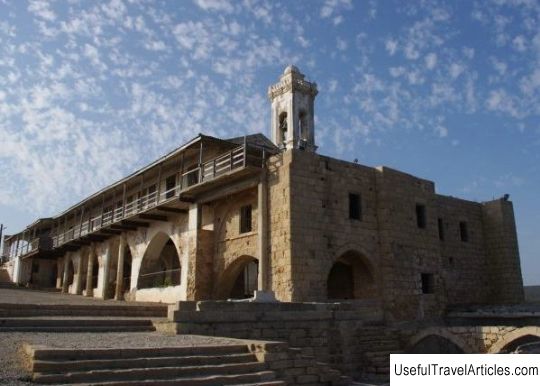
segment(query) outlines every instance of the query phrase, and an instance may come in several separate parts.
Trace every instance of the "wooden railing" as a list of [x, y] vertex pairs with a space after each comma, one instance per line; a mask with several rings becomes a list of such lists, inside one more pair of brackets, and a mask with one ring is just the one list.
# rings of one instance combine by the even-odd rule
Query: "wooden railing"
[[143, 195], [139, 192], [138, 197], [122, 206], [106, 211], [99, 215], [91, 218], [67, 230], [52, 237], [52, 246], [55, 248], [85, 235], [96, 231], [104, 227], [114, 224], [171, 200], [177, 197], [179, 193], [199, 184], [212, 180], [232, 171], [238, 169], [242, 168], [248, 165], [262, 167], [262, 156], [248, 153], [247, 148], [243, 145], [202, 164], [195, 168], [184, 173], [178, 173], [175, 186], [161, 192], [153, 191]]

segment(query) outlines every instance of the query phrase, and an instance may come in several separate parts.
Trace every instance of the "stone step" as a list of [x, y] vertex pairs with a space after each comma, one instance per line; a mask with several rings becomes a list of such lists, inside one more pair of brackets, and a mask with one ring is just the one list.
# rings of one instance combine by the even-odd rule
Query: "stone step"
[[235, 386], [286, 386], [286, 382], [282, 381], [271, 381], [267, 382], [263, 382], [251, 383], [243, 384], [245, 383], [234, 385]]
[[0, 332], [41, 332], [56, 333], [79, 332], [151, 332], [155, 331], [155, 327], [152, 325], [137, 325], [133, 326], [129, 325], [111, 325], [107, 326], [65, 326], [67, 327], [59, 326], [31, 326], [9, 327], [0, 327]]
[[237, 345], [205, 346], [165, 347], [118, 348], [92, 349], [63, 349], [36, 347], [32, 348], [29, 345], [26, 350], [35, 360], [54, 361], [92, 360], [145, 358], [156, 357], [189, 356], [210, 356], [230, 354], [237, 354], [248, 353], [247, 345], [242, 344]]
[[100, 369], [117, 369], [140, 368], [152, 368], [178, 366], [192, 366], [209, 365], [231, 363], [244, 363], [253, 362], [254, 358], [252, 354], [248, 353], [243, 353], [239, 354], [217, 355], [174, 356], [138, 358], [106, 359], [64, 361], [65, 360], [49, 361], [35, 360], [32, 369], [34, 372], [49, 373], [63, 373], [68, 365], [70, 371], [86, 371]]
[[105, 382], [80, 383], [76, 386], [203, 386], [232, 385], [236, 386], [245, 385], [276, 386], [287, 385], [283, 382], [275, 382], [275, 373], [272, 371], [260, 371], [247, 374], [239, 374], [217, 375], [190, 377], [184, 377], [169, 379], [151, 379], [127, 381]]
[[88, 316], [92, 317], [99, 316], [140, 317], [167, 317], [167, 305], [148, 306], [144, 305], [102, 305], [92, 304], [84, 305], [62, 304], [22, 304], [0, 303], [0, 317], [12, 317], [67, 316]]
[[33, 381], [37, 383], [50, 384], [67, 383], [69, 384], [87, 382], [97, 383], [102, 382], [129, 381], [146, 380], [166, 380], [196, 377], [217, 375], [221, 376], [229, 374], [247, 374], [260, 372], [266, 369], [265, 363], [255, 362], [241, 363], [195, 366], [183, 366], [152, 368], [136, 368], [113, 370], [96, 370], [81, 372], [70, 372], [54, 374], [44, 373], [33, 373]]
[[134, 318], [76, 318], [30, 318], [0, 318], [0, 327], [46, 327], [50, 326], [54, 327], [83, 326], [153, 326], [152, 320], [148, 319]]

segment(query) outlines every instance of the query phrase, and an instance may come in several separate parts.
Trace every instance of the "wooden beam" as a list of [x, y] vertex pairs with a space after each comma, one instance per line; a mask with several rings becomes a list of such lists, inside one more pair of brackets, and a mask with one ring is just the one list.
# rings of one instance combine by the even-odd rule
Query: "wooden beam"
[[168, 220], [167, 216], [162, 215], [150, 214], [140, 213], [142, 214], [138, 214], [138, 215], [140, 218], [150, 220], [167, 222]]
[[189, 211], [186, 209], [175, 208], [169, 207], [160, 207], [155, 209], [166, 212], [175, 213], [186, 213]]
[[109, 229], [100, 229], [99, 232], [102, 233], [117, 235], [121, 234], [123, 232], [119, 230]]
[[111, 227], [111, 229], [126, 230], [131, 230], [129, 231], [136, 230], [137, 230], [137, 228], [136, 226], [132, 226], [117, 224], [112, 224]]
[[105, 240], [109, 237], [108, 236], [92, 235], [87, 235], [83, 237], [83, 240], [86, 240], [100, 242]]
[[149, 227], [150, 224], [147, 222], [138, 221], [128, 220], [122, 220], [121, 223], [123, 225], [134, 227], [145, 227], [145, 228]]
[[180, 194], [179, 201], [184, 202], [190, 203], [194, 203], [196, 201], [194, 197], [185, 195], [184, 194]]

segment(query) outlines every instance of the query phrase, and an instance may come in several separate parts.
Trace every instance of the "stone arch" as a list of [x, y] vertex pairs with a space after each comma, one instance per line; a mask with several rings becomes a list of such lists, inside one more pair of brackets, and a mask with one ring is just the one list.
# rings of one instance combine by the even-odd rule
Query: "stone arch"
[[368, 299], [377, 297], [377, 288], [376, 275], [374, 271], [374, 267], [364, 254], [354, 249], [348, 249], [341, 252], [327, 271], [326, 282], [326, 286], [327, 298], [331, 300]]
[[405, 353], [430, 354], [472, 353], [476, 352], [463, 339], [443, 329], [437, 328], [428, 328], [415, 335], [408, 343], [405, 349]]
[[156, 233], [148, 244], [143, 255], [137, 278], [137, 289], [175, 286], [180, 284], [181, 272], [181, 261], [177, 246], [172, 238], [164, 232], [161, 231]]
[[540, 327], [534, 327], [531, 326], [519, 328], [508, 333], [498, 340], [489, 348], [488, 353], [502, 353], [515, 350], [518, 346], [522, 344], [535, 342], [540, 341]]
[[217, 299], [236, 298], [248, 298], [253, 296], [253, 291], [257, 288], [258, 274], [258, 261], [255, 257], [248, 255], [242, 255], [229, 264], [225, 269], [218, 281], [215, 291], [215, 296]]

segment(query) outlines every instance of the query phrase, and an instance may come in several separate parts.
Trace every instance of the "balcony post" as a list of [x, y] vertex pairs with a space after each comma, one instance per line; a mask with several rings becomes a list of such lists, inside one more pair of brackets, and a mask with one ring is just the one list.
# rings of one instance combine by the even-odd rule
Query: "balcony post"
[[162, 167], [162, 163], [160, 163], [158, 171], [158, 178], [156, 190], [156, 205], [158, 205], [160, 201], [161, 187], [161, 183]]
[[247, 166], [246, 165], [247, 153], [247, 136], [244, 136], [243, 145], [243, 167]]
[[84, 206], [81, 209], [81, 217], [79, 227], [79, 237], [83, 236], [82, 235], [82, 228], [84, 216], [85, 209]]
[[116, 286], [114, 300], [123, 300], [123, 294], [124, 290], [123, 281], [123, 277], [124, 271], [123, 273], [125, 254], [126, 242], [124, 234], [120, 234], [120, 238], [117, 265]]
[[182, 152], [181, 157], [181, 164], [180, 181], [180, 191], [184, 190], [183, 189], [184, 170], [184, 152]]
[[125, 214], [126, 200], [126, 183], [123, 184], [122, 202], [121, 218], [123, 218]]
[[198, 182], [201, 183], [203, 179], [202, 161], [203, 159], [203, 143], [202, 138], [200, 143], [199, 160], [199, 175]]
[[103, 193], [102, 196], [101, 214], [100, 219], [100, 227], [99, 225], [100, 229], [103, 225], [104, 206], [105, 200], [105, 193]]

